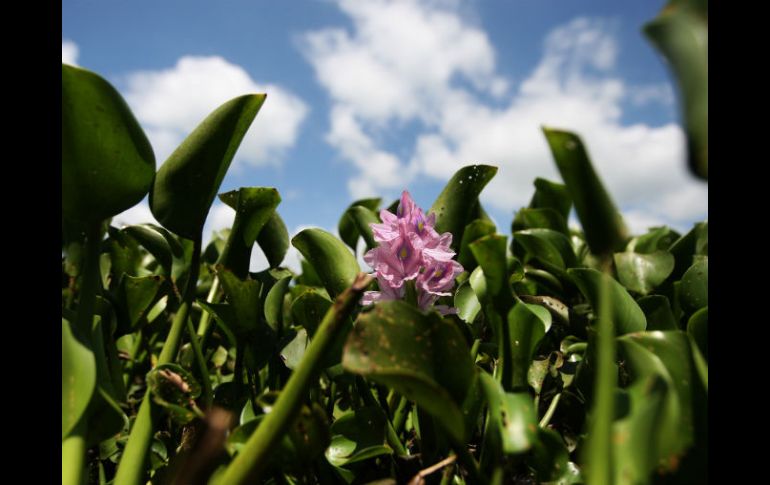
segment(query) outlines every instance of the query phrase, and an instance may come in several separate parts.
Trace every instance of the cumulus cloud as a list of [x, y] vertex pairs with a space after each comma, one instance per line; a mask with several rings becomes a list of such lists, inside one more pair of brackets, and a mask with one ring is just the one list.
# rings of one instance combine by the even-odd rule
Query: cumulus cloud
[[184, 138], [191, 131], [212, 111], [227, 100], [246, 93], [267, 93], [267, 99], [246, 135], [235, 158], [253, 165], [279, 164], [286, 150], [295, 144], [300, 127], [308, 112], [307, 104], [286, 88], [274, 84], [257, 82], [241, 67], [218, 56], [199, 57], [195, 56], [183, 56], [173, 67], [163, 70], [134, 72], [128, 76], [125, 98], [144, 127], [152, 143], [159, 161], [163, 161]]
[[79, 51], [77, 44], [70, 40], [62, 40], [62, 63], [73, 65], [77, 66]]
[[[630, 86], [613, 71], [620, 51], [614, 35], [615, 23], [598, 19], [579, 18], [556, 28], [545, 37], [541, 60], [517, 85], [497, 74], [494, 48], [484, 30], [467, 22], [456, 3], [407, 0], [359, 2], [336, 0], [336, 4], [352, 21], [352, 30], [330, 28], [306, 33], [302, 49], [333, 102], [327, 141], [358, 170], [348, 183], [353, 198], [399, 190], [419, 174], [445, 181], [460, 167], [472, 163], [489, 163], [501, 169], [482, 195], [482, 202], [502, 211], [513, 211], [528, 203], [536, 176], [560, 180], [541, 130], [542, 125], [575, 131], [581, 135], [600, 174], [621, 208], [660, 222], [678, 224], [692, 217], [702, 217], [707, 210], [707, 186], [692, 179], [685, 169], [683, 131], [674, 123], [654, 127], [643, 123], [628, 125], [621, 122], [624, 104], [672, 103], [671, 89], [661, 85]], [[416, 127], [416, 135], [396, 150], [389, 150], [384, 133]]]

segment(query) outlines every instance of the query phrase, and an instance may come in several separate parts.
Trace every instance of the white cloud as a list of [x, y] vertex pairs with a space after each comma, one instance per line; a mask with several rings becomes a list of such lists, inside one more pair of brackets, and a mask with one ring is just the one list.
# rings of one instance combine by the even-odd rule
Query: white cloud
[[124, 226], [148, 223], [155, 224], [159, 224], [152, 214], [147, 197], [136, 205], [113, 217], [111, 223], [114, 226], [119, 228]]
[[172, 68], [155, 71], [141, 71], [130, 74], [127, 79], [126, 100], [146, 130], [155, 150], [157, 159], [162, 162], [184, 138], [211, 112], [223, 103], [234, 97], [249, 93], [267, 93], [267, 98], [240, 146], [236, 159], [255, 165], [279, 164], [284, 152], [296, 142], [300, 126], [308, 111], [307, 105], [297, 96], [285, 88], [275, 84], [257, 82], [241, 67], [217, 56], [202, 57], [184, 56]]
[[69, 40], [62, 40], [62, 63], [77, 66], [77, 62], [79, 54], [79, 49], [77, 45], [73, 41]]
[[[337, 0], [338, 7], [352, 19], [353, 31], [331, 28], [305, 34], [304, 52], [333, 103], [327, 141], [358, 170], [348, 183], [352, 197], [379, 194], [404, 187], [416, 176], [423, 175], [446, 181], [459, 167], [474, 163], [489, 163], [501, 169], [482, 195], [483, 202], [497, 209], [511, 212], [528, 203], [533, 191], [532, 182], [537, 176], [560, 180], [540, 126], [546, 125], [580, 133], [597, 169], [619, 206], [678, 224], [707, 212], [707, 186], [692, 179], [685, 168], [683, 131], [676, 125], [651, 126], [644, 124], [624, 125], [621, 121], [623, 104], [668, 103], [671, 88], [655, 85], [630, 87], [613, 72], [620, 51], [613, 35], [614, 23], [581, 17], [551, 31], [545, 40], [542, 59], [517, 86], [496, 73], [494, 49], [484, 30], [467, 22], [458, 5], [410, 0], [359, 2]], [[401, 142], [408, 150], [391, 153], [382, 141], [390, 129], [402, 129], [408, 123], [418, 128], [413, 144]], [[495, 105], [483, 100], [490, 95], [499, 99]]]

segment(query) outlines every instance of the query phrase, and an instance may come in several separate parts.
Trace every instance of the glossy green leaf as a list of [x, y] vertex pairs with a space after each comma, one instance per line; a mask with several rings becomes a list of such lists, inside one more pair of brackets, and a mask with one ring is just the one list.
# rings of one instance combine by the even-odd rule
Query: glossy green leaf
[[292, 303], [291, 308], [292, 317], [294, 322], [302, 326], [308, 333], [312, 337], [320, 324], [321, 321], [332, 304], [331, 300], [315, 291], [309, 290], [299, 295]]
[[555, 210], [550, 208], [541, 208], [537, 209], [527, 208], [523, 208], [517, 212], [512, 223], [512, 232], [528, 229], [549, 229], [558, 232], [566, 236], [570, 235], [566, 220], [562, 215]]
[[164, 228], [150, 224], [140, 224], [125, 227], [122, 230], [127, 233], [141, 244], [146, 249], [147, 249], [164, 269], [166, 275], [171, 275], [174, 259], [183, 257], [183, 249], [176, 238]]
[[225, 245], [216, 261], [241, 278], [245, 277], [249, 270], [252, 250], [256, 238], [273, 214], [281, 199], [276, 189], [264, 187], [243, 187], [237, 190], [219, 194], [219, 199], [235, 210], [235, 217]]
[[118, 334], [122, 335], [126, 333], [135, 331], [140, 320], [146, 313], [154, 302], [163, 283], [164, 279], [160, 276], [155, 275], [143, 277], [133, 277], [125, 274], [120, 283], [116, 312], [118, 317]]
[[530, 256], [536, 258], [548, 270], [552, 272], [558, 273], [576, 265], [575, 255], [570, 241], [563, 233], [548, 229], [530, 229], [519, 231], [514, 233], [514, 239], [522, 245]]
[[443, 426], [446, 432], [462, 443], [467, 433], [462, 424], [464, 419], [461, 407], [474, 383], [476, 373], [466, 341], [455, 324], [444, 320], [435, 312], [425, 314], [403, 301], [386, 301], [378, 304], [370, 311], [360, 315], [345, 345], [342, 364], [346, 370], [387, 386], [414, 401], [437, 419]]
[[477, 219], [470, 222], [465, 228], [460, 246], [460, 250], [458, 252], [457, 261], [463, 266], [466, 271], [473, 271], [478, 264], [469, 246], [473, 242], [485, 236], [494, 234], [496, 230], [495, 226], [492, 222], [481, 219]]
[[530, 202], [529, 208], [534, 209], [550, 209], [556, 211], [565, 222], [568, 218], [572, 206], [572, 202], [566, 185], [540, 178], [536, 178], [533, 184], [536, 190]]
[[628, 289], [643, 295], [647, 295], [666, 280], [673, 270], [675, 263], [674, 256], [666, 251], [658, 251], [648, 254], [640, 254], [632, 252], [615, 253], [614, 259], [619, 281]]
[[681, 280], [680, 301], [683, 309], [688, 312], [693, 312], [701, 308], [708, 306], [708, 257], [698, 257], [694, 264], [686, 271]]
[[611, 305], [615, 332], [619, 335], [645, 330], [647, 324], [645, 314], [626, 290], [614, 279], [593, 269], [587, 268], [575, 268], [568, 270], [568, 274], [591, 305], [597, 310], [598, 306], [603, 278], [607, 280], [608, 288], [608, 297]]
[[346, 244], [355, 252], [357, 249], [357, 243], [361, 233], [351, 214], [351, 209], [357, 206], [361, 206], [372, 211], [377, 211], [382, 199], [380, 198], [369, 198], [355, 201], [345, 210], [338, 223], [338, 231], [342, 240]]
[[528, 392], [512, 393], [506, 393], [497, 381], [485, 371], [479, 374], [479, 381], [489, 406], [488, 421], [485, 433], [488, 437], [490, 445], [496, 450], [499, 455], [518, 454], [531, 449], [536, 439], [537, 431], [537, 417], [533, 401]]
[[219, 199], [236, 211], [236, 218], [241, 218], [242, 222], [241, 234], [244, 245], [248, 247], [253, 245], [257, 237], [281, 201], [281, 197], [276, 189], [271, 187], [241, 187], [240, 189], [220, 194]]
[[84, 345], [73, 335], [70, 322], [62, 318], [62, 440], [66, 437], [82, 417], [88, 406], [96, 386], [96, 367], [93, 352]]
[[236, 316], [237, 326], [232, 329], [235, 333], [244, 333], [256, 330], [259, 326], [262, 315], [264, 311], [262, 307], [262, 301], [260, 297], [261, 284], [257, 281], [253, 280], [248, 277], [242, 280], [226, 268], [219, 267], [217, 273], [223, 288], [228, 297]]
[[157, 172], [150, 194], [149, 202], [153, 215], [164, 227], [181, 236], [194, 240], [199, 238], [211, 205], [234, 156], [245, 134], [265, 100], [265, 94], [251, 94], [234, 98], [220, 106], [198, 125], [195, 129], [169, 157]]
[[699, 223], [694, 225], [692, 229], [675, 241], [668, 250], [675, 256], [675, 268], [669, 278], [669, 281], [675, 281], [680, 279], [693, 263], [695, 255], [699, 254], [697, 251], [698, 241], [704, 231], [707, 235], [707, 223]]
[[514, 305], [508, 314], [508, 323], [513, 362], [512, 389], [517, 390], [525, 390], [527, 386], [527, 375], [537, 348], [540, 342], [550, 328], [552, 321], [551, 314], [542, 306], [520, 302]]
[[366, 243], [367, 249], [372, 249], [378, 245], [374, 238], [370, 224], [381, 222], [378, 216], [374, 211], [362, 206], [353, 206], [349, 211], [349, 217], [353, 220], [358, 231]]
[[487, 281], [487, 290], [493, 295], [498, 295], [507, 284], [506, 271], [507, 266], [506, 255], [507, 238], [501, 235], [493, 234], [481, 238], [470, 244], [469, 247], [474, 257], [478, 262], [483, 271]]
[[664, 379], [659, 376], [648, 376], [638, 380], [627, 388], [630, 404], [630, 412], [621, 419], [613, 423], [613, 454], [615, 465], [615, 482], [619, 485], [647, 483], [653, 471], [656, 467], [658, 458], [656, 439], [660, 432], [659, 428], [662, 424], [659, 420], [664, 409], [665, 397], [669, 389]]
[[286, 367], [293, 370], [298, 366], [302, 359], [309, 343], [308, 332], [303, 328], [298, 330], [293, 339], [280, 351], [280, 357]]
[[626, 251], [644, 254], [654, 253], [657, 251], [667, 251], [675, 241], [681, 237], [677, 232], [666, 226], [661, 227], [651, 228], [646, 234], [633, 238], [626, 247]]
[[697, 344], [698, 348], [705, 359], [708, 360], [708, 307], [704, 307], [694, 313], [687, 322], [687, 332]]
[[668, 1], [657, 17], [644, 26], [644, 32], [648, 39], [663, 56], [672, 70], [678, 84], [688, 149], [688, 163], [691, 171], [703, 179], [708, 179], [708, 11], [707, 2], [694, 8], [695, 2]]
[[283, 326], [284, 297], [286, 293], [292, 276], [287, 276], [275, 283], [269, 291], [265, 300], [264, 307], [265, 318], [268, 324], [275, 331], [279, 333]]
[[128, 418], [119, 405], [110, 395], [105, 389], [97, 384], [97, 388], [92, 397], [91, 403], [88, 410], [88, 428], [86, 438], [87, 446], [94, 446], [128, 428]]
[[321, 229], [313, 228], [303, 230], [292, 239], [292, 244], [313, 267], [326, 289], [332, 297], [336, 297], [353, 282], [360, 269], [355, 257], [347, 247], [338, 239], [331, 234]]
[[638, 300], [637, 303], [644, 313], [647, 321], [647, 330], [675, 330], [679, 328], [671, 308], [670, 302], [665, 296], [659, 295], [648, 295]]
[[272, 216], [267, 221], [257, 237], [256, 241], [265, 255], [271, 268], [278, 267], [283, 261], [289, 246], [289, 234], [284, 222], [277, 212], [273, 212]]
[[155, 158], [150, 144], [145, 134], [123, 98], [108, 82], [98, 75], [87, 70], [62, 64], [62, 214], [64, 218], [81, 222], [96, 222], [118, 214], [140, 202], [150, 188], [155, 172]]
[[622, 218], [610, 196], [593, 167], [581, 139], [575, 134], [565, 131], [544, 128], [543, 129], [558, 169], [567, 187], [583, 229], [588, 244], [594, 254], [606, 254], [622, 249], [628, 237], [626, 228]]
[[656, 465], [665, 469], [670, 468], [678, 461], [676, 456], [681, 456], [693, 442], [695, 421], [694, 407], [706, 404], [695, 400], [698, 378], [693, 361], [693, 354], [688, 335], [681, 331], [652, 331], [626, 335], [618, 339], [619, 344], [629, 371], [635, 379], [660, 378], [665, 384], [666, 391], [656, 420], [655, 433], [651, 444], [654, 448], [652, 454]]
[[481, 305], [469, 281], [464, 281], [458, 288], [454, 296], [454, 305], [458, 311], [458, 315], [461, 319], [470, 324], [473, 322], [481, 309]]
[[341, 415], [332, 425], [330, 430], [332, 435], [331, 442], [325, 453], [327, 459], [332, 465], [341, 466], [366, 460], [375, 457], [393, 453], [392, 449], [385, 445], [386, 420], [381, 409], [369, 406], [361, 408]]
[[477, 218], [473, 214], [474, 204], [482, 190], [498, 171], [497, 167], [482, 165], [474, 165], [464, 167], [457, 171], [448, 182], [428, 212], [436, 213], [436, 220], [435, 229], [440, 233], [451, 232], [453, 236], [452, 247], [456, 249], [460, 245], [465, 227], [473, 220]]

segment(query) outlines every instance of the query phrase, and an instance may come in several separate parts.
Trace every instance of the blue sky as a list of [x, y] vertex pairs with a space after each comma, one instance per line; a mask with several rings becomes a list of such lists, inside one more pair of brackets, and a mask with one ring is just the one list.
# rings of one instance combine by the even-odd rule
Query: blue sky
[[[65, 0], [62, 4], [62, 60], [96, 71], [112, 82], [125, 97], [153, 143], [159, 165], [192, 128], [223, 101], [249, 91], [268, 92], [268, 99], [250, 130], [222, 186], [222, 192], [242, 186], [275, 186], [284, 197], [279, 209], [291, 232], [315, 225], [334, 231], [340, 214], [351, 201], [364, 196], [382, 196], [386, 205], [407, 188], [421, 207], [428, 208], [452, 173], [464, 164], [487, 163], [501, 168], [481, 198], [502, 233], [507, 233], [514, 212], [528, 203], [536, 175], [559, 181], [539, 126], [549, 125], [581, 133], [599, 171], [634, 232], [663, 222], [682, 230], [707, 217], [708, 187], [686, 173], [683, 138], [669, 72], [641, 34], [641, 26], [655, 15], [664, 2], [504, 0], [386, 0], [198, 1], [105, 1]], [[230, 225], [233, 211], [217, 202], [210, 212], [206, 232]], [[131, 223], [151, 220], [145, 201], [114, 220]], [[265, 263], [256, 254], [251, 269]]]

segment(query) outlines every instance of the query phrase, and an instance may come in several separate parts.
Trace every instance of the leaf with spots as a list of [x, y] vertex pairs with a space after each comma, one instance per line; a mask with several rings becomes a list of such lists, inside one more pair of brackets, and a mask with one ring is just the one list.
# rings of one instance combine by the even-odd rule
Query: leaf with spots
[[346, 371], [361, 375], [375, 382], [388, 386], [416, 403], [437, 419], [448, 433], [460, 442], [464, 442], [468, 432], [463, 424], [464, 418], [461, 408], [476, 380], [476, 371], [470, 356], [468, 345], [456, 325], [444, 320], [435, 312], [424, 314], [417, 309], [402, 301], [386, 301], [378, 304], [370, 311], [360, 315], [345, 345], [342, 364]]

